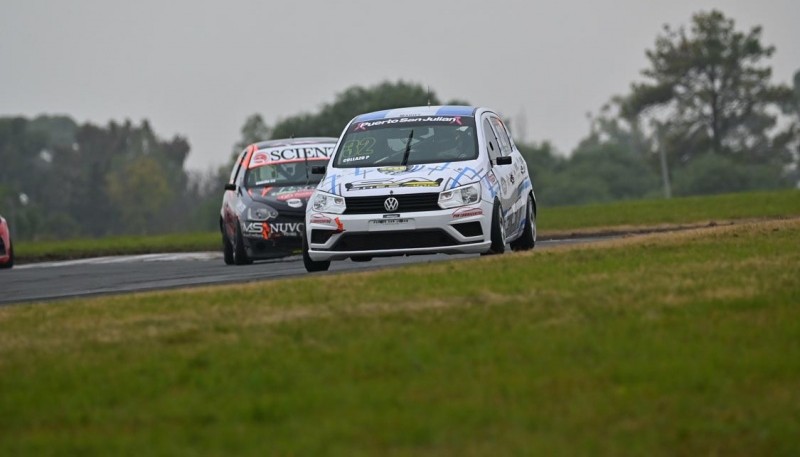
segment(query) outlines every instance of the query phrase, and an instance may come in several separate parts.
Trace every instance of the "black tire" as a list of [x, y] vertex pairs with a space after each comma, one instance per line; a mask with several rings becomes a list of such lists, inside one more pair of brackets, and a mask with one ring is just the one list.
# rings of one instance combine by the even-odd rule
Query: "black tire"
[[308, 245], [305, 236], [303, 236], [302, 246], [302, 250], [303, 260], [304, 266], [307, 272], [312, 272], [327, 271], [330, 266], [331, 261], [316, 261], [312, 260], [308, 254]]
[[354, 262], [368, 262], [372, 260], [374, 258], [371, 256], [354, 256], [349, 259]]
[[252, 263], [252, 259], [248, 257], [244, 243], [243, 236], [241, 231], [241, 227], [237, 221], [236, 228], [235, 242], [232, 250], [233, 252], [233, 258], [234, 264], [239, 265], [247, 265]]
[[516, 251], [523, 251], [533, 249], [535, 245], [537, 233], [536, 222], [536, 214], [534, 210], [533, 201], [532, 197], [529, 195], [527, 200], [526, 211], [526, 221], [521, 236], [517, 239], [511, 242], [512, 249]]
[[233, 247], [231, 243], [223, 232], [222, 237], [223, 251], [223, 255], [224, 261], [226, 265], [234, 265], [234, 252]]
[[488, 254], [502, 254], [505, 250], [505, 233], [501, 208], [500, 203], [496, 201], [494, 205], [491, 227], [491, 245]]

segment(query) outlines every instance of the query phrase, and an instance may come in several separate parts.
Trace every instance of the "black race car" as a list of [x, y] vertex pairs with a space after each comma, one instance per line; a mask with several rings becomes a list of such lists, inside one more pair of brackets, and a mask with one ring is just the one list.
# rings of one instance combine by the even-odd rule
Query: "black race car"
[[229, 181], [225, 186], [219, 223], [222, 237], [225, 264], [248, 264], [255, 260], [287, 256], [301, 249], [306, 204], [323, 175], [312, 173], [311, 166], [325, 166], [334, 150], [337, 139], [324, 137], [264, 141], [250, 145], [241, 153], [233, 167]]

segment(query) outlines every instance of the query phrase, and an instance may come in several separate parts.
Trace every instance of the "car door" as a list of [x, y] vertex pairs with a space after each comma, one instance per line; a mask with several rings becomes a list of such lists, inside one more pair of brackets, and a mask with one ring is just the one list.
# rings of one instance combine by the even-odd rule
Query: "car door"
[[523, 194], [523, 186], [525, 175], [522, 171], [525, 167], [524, 161], [520, 154], [516, 152], [505, 125], [499, 117], [495, 116], [490, 116], [489, 120], [496, 134], [500, 146], [501, 154], [512, 158], [512, 164], [502, 167], [507, 169], [510, 186], [508, 206], [506, 209], [510, 212], [506, 217], [506, 221], [508, 225], [506, 228], [509, 235], [514, 235], [522, 226], [521, 222], [525, 216], [527, 196]]
[[486, 114], [482, 118], [481, 124], [488, 154], [493, 173], [498, 181], [500, 189], [499, 199], [506, 223], [504, 228], [507, 234], [509, 226], [509, 211], [513, 206], [514, 188], [513, 165], [497, 165], [497, 158], [503, 156], [500, 138], [492, 124], [492, 119], [496, 117], [490, 114]]
[[244, 173], [245, 163], [249, 157], [249, 154], [252, 147], [247, 147], [239, 156], [232, 169], [228, 184], [232, 184], [236, 186], [236, 190], [230, 189], [226, 189], [223, 198], [222, 209], [223, 225], [226, 235], [230, 238], [235, 237], [237, 220], [235, 208], [240, 199], [239, 197], [241, 177]]

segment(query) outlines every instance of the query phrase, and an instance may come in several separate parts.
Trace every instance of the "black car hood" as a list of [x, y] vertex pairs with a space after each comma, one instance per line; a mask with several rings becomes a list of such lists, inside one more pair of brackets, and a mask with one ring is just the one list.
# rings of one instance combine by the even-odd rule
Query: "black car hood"
[[266, 187], [259, 187], [248, 189], [248, 193], [253, 201], [264, 203], [278, 211], [280, 215], [303, 215], [308, 201], [317, 186], [314, 184], [308, 186]]

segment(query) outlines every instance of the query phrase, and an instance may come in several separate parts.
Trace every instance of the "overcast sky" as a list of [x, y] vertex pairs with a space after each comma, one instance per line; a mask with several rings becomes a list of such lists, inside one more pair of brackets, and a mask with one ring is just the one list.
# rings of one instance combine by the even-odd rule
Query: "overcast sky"
[[693, 12], [717, 8], [736, 21], [739, 30], [762, 24], [764, 42], [778, 47], [772, 62], [775, 82], [790, 83], [793, 73], [800, 68], [800, 0], [728, 1], [679, 0], [447, 1], [434, 0], [372, 1], [162, 0], [0, 0], [0, 115], [66, 114], [78, 121], [105, 124], [110, 120], [149, 120], [160, 137], [187, 136], [193, 148], [186, 165], [197, 170], [226, 161], [247, 115], [260, 112], [268, 123], [303, 112], [313, 112], [351, 85], [372, 85], [385, 80], [403, 80], [430, 86], [442, 100], [459, 99], [494, 108], [513, 120], [514, 136], [529, 141], [551, 140], [561, 152], [570, 152], [588, 131], [587, 112], [596, 112], [612, 95], [624, 93], [646, 65], [645, 50], [651, 48], [663, 24], [687, 25]]

